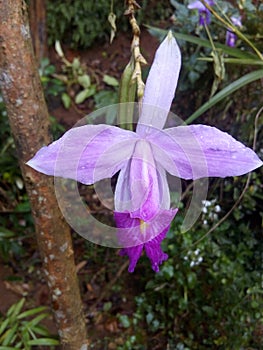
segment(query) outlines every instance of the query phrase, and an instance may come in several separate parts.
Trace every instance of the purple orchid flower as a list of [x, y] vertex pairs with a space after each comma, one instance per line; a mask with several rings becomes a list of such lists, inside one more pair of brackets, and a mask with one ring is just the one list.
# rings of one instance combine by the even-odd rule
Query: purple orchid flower
[[[211, 20], [211, 14], [210, 12], [201, 1], [192, 1], [187, 7], [190, 9], [197, 9], [199, 13], [199, 24], [200, 26], [204, 26], [210, 24]], [[205, 0], [205, 1], [209, 6], [213, 6], [214, 5], [214, 1], [212, 0]]]
[[118, 127], [106, 125], [87, 125], [74, 128], [68, 131], [58, 140], [40, 149], [37, 153], [27, 164], [38, 171], [50, 175], [73, 179], [88, 185], [105, 178], [109, 178], [119, 171], [115, 194], [115, 210], [114, 215], [118, 231], [118, 239], [122, 248], [119, 254], [128, 256], [130, 260], [129, 272], [133, 272], [140, 256], [144, 248], [154, 271], [159, 271], [159, 265], [169, 257], [161, 249], [161, 243], [164, 238], [177, 211], [170, 208], [170, 199], [166, 171], [173, 175], [185, 179], [196, 179], [204, 177], [221, 177], [241, 175], [253, 170], [262, 165], [261, 161], [254, 152], [227, 134], [213, 127], [203, 125], [181, 126], [163, 129], [175, 92], [181, 65], [181, 57], [180, 50], [171, 32], [170, 32], [157, 50], [146, 84], [145, 92], [136, 132], [125, 130]]
[[[236, 42], [237, 38], [236, 34], [230, 29], [228, 29], [226, 33], [226, 45], [228, 45], [230, 47], [235, 47]], [[232, 16], [231, 19], [232, 23], [236, 26], [238, 27], [242, 27], [241, 17], [236, 17]]]

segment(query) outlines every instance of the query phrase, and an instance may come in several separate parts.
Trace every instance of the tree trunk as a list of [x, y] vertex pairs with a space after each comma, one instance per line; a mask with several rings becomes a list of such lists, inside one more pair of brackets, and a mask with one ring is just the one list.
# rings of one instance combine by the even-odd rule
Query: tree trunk
[[46, 0], [30, 0], [29, 11], [30, 28], [33, 44], [36, 59], [40, 64], [41, 59], [48, 56], [47, 40], [46, 23]]
[[18, 158], [30, 200], [36, 229], [36, 237], [43, 262], [43, 269], [50, 291], [52, 306], [58, 331], [63, 349], [77, 350], [86, 348], [86, 330], [75, 265], [70, 230], [63, 218], [58, 208], [53, 185], [53, 179], [35, 171], [24, 164], [45, 144], [50, 143], [48, 110], [46, 106], [33, 52], [29, 29], [26, 4], [23, 0], [0, 0], [0, 76], [1, 88], [16, 146]]

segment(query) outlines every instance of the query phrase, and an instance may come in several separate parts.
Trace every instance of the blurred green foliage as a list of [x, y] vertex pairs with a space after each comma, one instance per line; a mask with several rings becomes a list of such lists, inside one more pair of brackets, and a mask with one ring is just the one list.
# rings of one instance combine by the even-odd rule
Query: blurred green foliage
[[[184, 63], [179, 88], [182, 91], [192, 90], [197, 87], [203, 87], [209, 90], [213, 77], [213, 67], [205, 60], [200, 60], [201, 57], [211, 57], [211, 48], [200, 44], [195, 45], [182, 39], [178, 39], [179, 44], [182, 49], [184, 59]], [[237, 17], [242, 16], [242, 26], [241, 30], [251, 41], [255, 43], [258, 48], [262, 53], [263, 45], [262, 39], [263, 31], [263, 27], [262, 23], [263, 15], [263, 6], [261, 2], [249, 0], [232, 2], [230, 1], [218, 0], [213, 7], [222, 18], [226, 20], [232, 16]], [[191, 10], [187, 8], [189, 1], [183, 0], [169, 0], [174, 9], [173, 20], [173, 28], [176, 33], [180, 33], [188, 35], [191, 34], [197, 38], [207, 40], [208, 38], [205, 28], [199, 25], [199, 15], [197, 10]], [[227, 28], [216, 18], [212, 14], [212, 20], [208, 27], [212, 40], [216, 43], [220, 43], [222, 48], [217, 50], [217, 56], [221, 59], [228, 57], [228, 52], [224, 51], [228, 48], [222, 46], [226, 40], [226, 32]], [[240, 67], [228, 64], [225, 79], [226, 84], [228, 84], [229, 75]], [[243, 51], [247, 51], [248, 45], [244, 41], [238, 40], [236, 46]]]
[[22, 243], [28, 225], [32, 227], [32, 221], [28, 199], [25, 190], [24, 185], [16, 156], [14, 141], [11, 135], [6, 112], [1, 95], [0, 96], [0, 208], [1, 212], [0, 219], [0, 256], [4, 261], [8, 261], [10, 258], [19, 257], [24, 253], [24, 249]]
[[[54, 44], [56, 40], [75, 48], [82, 49], [89, 47], [97, 43], [97, 44], [110, 38], [111, 27], [108, 18], [111, 11], [111, 0], [91, 1], [73, 0], [55, 0], [53, 1], [49, 0], [47, 3], [47, 14], [48, 36], [49, 44]], [[144, 0], [139, 2], [141, 8], [136, 16], [139, 23], [154, 23], [168, 17], [172, 13], [169, 0], [161, 1], [154, 1]], [[128, 19], [124, 14], [126, 8], [124, 1], [113, 1], [113, 12], [116, 16], [116, 20], [117, 30], [124, 31], [129, 27]]]
[[[100, 1], [84, 1], [80, 0], [70, 1], [70, 0], [47, 1], [47, 13], [48, 33], [49, 43], [52, 44], [57, 40], [61, 41], [75, 48], [85, 48], [91, 46], [96, 40], [104, 39], [109, 35], [110, 29], [110, 25], [107, 20], [110, 9], [110, 1], [106, 0]], [[122, 10], [122, 3], [116, 10], [117, 16], [120, 17], [123, 9]]]
[[[56, 73], [56, 68], [52, 65], [48, 65], [46, 68], [53, 67], [55, 71], [47, 70], [43, 70], [42, 82], [44, 78], [51, 83], [51, 87], [55, 85], [57, 93], [56, 96], [60, 94], [63, 105], [67, 110], [73, 105], [77, 106], [87, 102], [91, 97], [95, 108], [101, 108], [118, 102], [117, 98], [118, 96], [118, 88], [119, 84], [116, 78], [113, 77], [106, 74], [103, 75], [102, 83], [109, 87], [102, 90], [99, 86], [99, 79], [94, 71], [88, 72], [88, 67], [82, 63], [78, 57], [74, 57], [73, 61], [71, 62], [66, 58], [62, 48], [60, 42], [56, 40], [55, 47], [56, 51], [61, 60], [62, 65], [61, 66], [62, 72], [59, 74]], [[50, 86], [43, 85], [47, 94], [51, 92]], [[60, 89], [60, 84], [63, 87]], [[44, 60], [49, 63], [47, 59]], [[109, 124], [110, 120], [108, 120]]]
[[[138, 339], [142, 329], [142, 320], [149, 338], [146, 349], [150, 349], [152, 339], [163, 339], [164, 348], [169, 345], [171, 349], [187, 349], [191, 350], [220, 349], [228, 350], [237, 349], [261, 349], [263, 345], [262, 333], [263, 327], [262, 267], [263, 246], [261, 241], [263, 210], [262, 205], [257, 200], [257, 194], [261, 186], [259, 173], [254, 173], [253, 181], [242, 203], [234, 211], [233, 215], [218, 227], [214, 232], [206, 237], [206, 233], [227, 210], [232, 198], [237, 199], [246, 179], [224, 180], [220, 181], [224, 188], [221, 194], [218, 188], [213, 194], [213, 199], [207, 200], [204, 204], [201, 218], [194, 228], [184, 233], [180, 232], [180, 226], [182, 222], [182, 216], [177, 215], [168, 234], [167, 238], [163, 243], [164, 250], [169, 254], [169, 258], [162, 266], [159, 273], [155, 274], [146, 284], [145, 291], [136, 297], [137, 311], [126, 321], [133, 325], [134, 332]], [[133, 347], [124, 346], [119, 349], [133, 349]], [[223, 198], [220, 202], [219, 195]]]

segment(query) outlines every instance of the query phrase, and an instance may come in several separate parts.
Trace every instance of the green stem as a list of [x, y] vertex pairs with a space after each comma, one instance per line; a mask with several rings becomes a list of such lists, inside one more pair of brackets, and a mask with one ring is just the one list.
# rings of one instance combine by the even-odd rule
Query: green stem
[[134, 66], [134, 60], [132, 57], [131, 59], [125, 68], [121, 78], [120, 86], [119, 91], [119, 101], [118, 120], [118, 124], [123, 128], [129, 130], [133, 130], [133, 119], [134, 105], [136, 90], [136, 81], [133, 80]]

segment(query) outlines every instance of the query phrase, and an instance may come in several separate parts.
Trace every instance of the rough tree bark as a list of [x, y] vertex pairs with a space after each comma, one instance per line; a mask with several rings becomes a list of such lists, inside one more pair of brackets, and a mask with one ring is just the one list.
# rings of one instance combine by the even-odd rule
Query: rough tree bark
[[29, 7], [29, 13], [30, 27], [34, 50], [37, 61], [40, 63], [41, 59], [48, 56], [47, 40], [46, 23], [46, 0], [30, 0]]
[[31, 158], [39, 148], [46, 144], [50, 143], [48, 113], [41, 86], [33, 53], [32, 44], [29, 31], [27, 9], [24, 0], [0, 0], [0, 78], [1, 88], [17, 150], [18, 158], [30, 200], [36, 228], [36, 237], [43, 262], [43, 269], [49, 287], [55, 320], [63, 349], [75, 350], [86, 349], [86, 329], [75, 266], [70, 231], [58, 208], [53, 186], [53, 179], [37, 172], [24, 164]]

